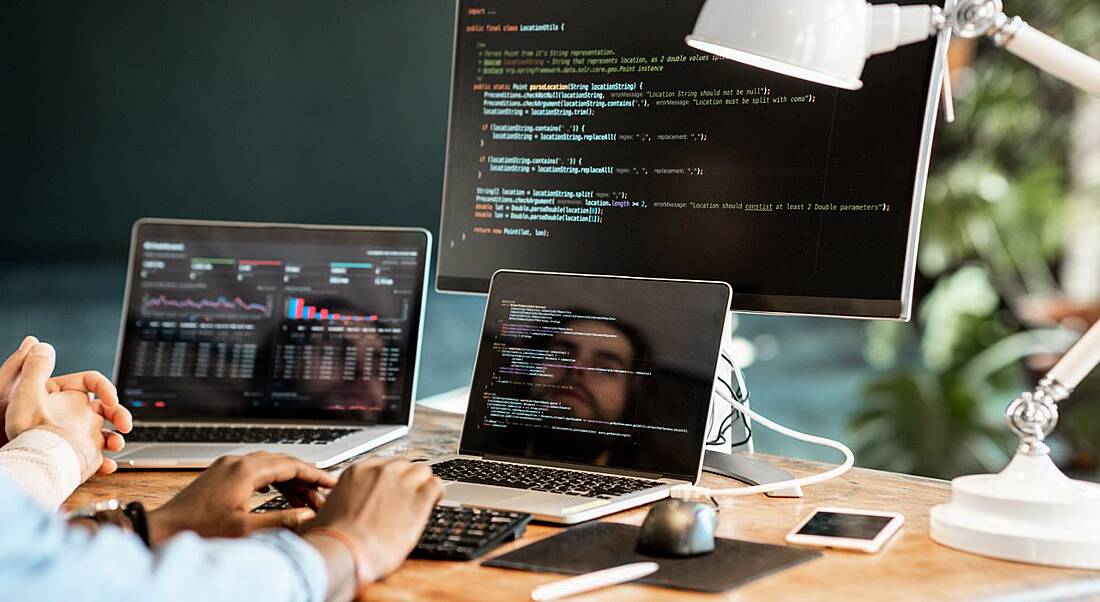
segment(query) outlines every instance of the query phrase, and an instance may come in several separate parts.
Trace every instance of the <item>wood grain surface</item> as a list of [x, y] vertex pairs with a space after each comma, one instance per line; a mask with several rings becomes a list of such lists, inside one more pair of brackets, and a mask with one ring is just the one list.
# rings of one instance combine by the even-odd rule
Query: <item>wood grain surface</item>
[[[837, 506], [902, 512], [907, 520], [900, 534], [877, 555], [827, 550], [822, 558], [761, 579], [720, 595], [698, 594], [648, 586], [619, 586], [572, 599], [589, 601], [648, 600], [897, 600], [912, 599], [963, 600], [1010, 598], [1015, 599], [1100, 599], [1100, 572], [1040, 567], [979, 557], [940, 546], [929, 538], [929, 508], [950, 498], [949, 484], [944, 481], [857, 468], [838, 479], [807, 488], [803, 499], [751, 496], [721, 500], [719, 536], [778, 545], [797, 521], [818, 506]], [[467, 562], [410, 560], [394, 574], [369, 589], [367, 600], [421, 600], [500, 601], [529, 599], [532, 588], [563, 576], [481, 567], [478, 560]], [[151, 508], [160, 505], [188, 483], [197, 473], [189, 471], [134, 471], [90, 479], [66, 502], [69, 508], [112, 497], [141, 500]], [[416, 459], [437, 459], [455, 452], [462, 417], [418, 409], [412, 434], [368, 454]], [[559, 532], [557, 527], [533, 524], [521, 540], [500, 547], [489, 556], [501, 554]], [[760, 456], [800, 476], [823, 470], [822, 464], [777, 457]], [[603, 520], [640, 525], [646, 507], [615, 514]], [[712, 487], [730, 486], [731, 480], [707, 474], [702, 483]]]

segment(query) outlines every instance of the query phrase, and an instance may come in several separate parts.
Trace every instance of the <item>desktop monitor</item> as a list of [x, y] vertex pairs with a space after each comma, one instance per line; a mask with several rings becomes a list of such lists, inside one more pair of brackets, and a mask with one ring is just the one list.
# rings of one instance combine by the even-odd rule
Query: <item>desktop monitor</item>
[[496, 269], [518, 269], [726, 281], [732, 285], [734, 311], [904, 319], [910, 316], [918, 231], [942, 67], [935, 41], [911, 45], [867, 61], [864, 90], [855, 93], [784, 77], [697, 51], [684, 44], [704, 0], [458, 0], [437, 288], [445, 292], [485, 293]]

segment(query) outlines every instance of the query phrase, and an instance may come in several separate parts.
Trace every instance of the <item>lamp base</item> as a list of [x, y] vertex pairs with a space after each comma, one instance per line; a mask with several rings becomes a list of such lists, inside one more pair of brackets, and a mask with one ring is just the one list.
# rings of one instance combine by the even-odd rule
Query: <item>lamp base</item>
[[932, 508], [930, 530], [931, 538], [940, 544], [967, 552], [1008, 560], [1043, 565], [1087, 569], [1100, 569], [1100, 485], [1069, 479], [1054, 464], [1047, 454], [1030, 455], [1018, 452], [1007, 468], [998, 475], [970, 475], [952, 480], [952, 501]]

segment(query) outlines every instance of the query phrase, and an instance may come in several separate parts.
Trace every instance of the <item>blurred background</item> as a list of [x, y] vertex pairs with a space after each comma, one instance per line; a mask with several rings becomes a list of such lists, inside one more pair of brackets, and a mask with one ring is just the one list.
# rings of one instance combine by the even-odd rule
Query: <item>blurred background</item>
[[[101, 3], [7, 1], [0, 45], [8, 59], [0, 69], [0, 188], [4, 210], [0, 226], [0, 348], [15, 348], [26, 333], [56, 344], [61, 370], [97, 369], [110, 374], [116, 342], [130, 224], [144, 216], [347, 224], [418, 225], [437, 230], [446, 134], [454, 4], [446, 0], [165, 2], [148, 0]], [[790, 427], [844, 440], [856, 448], [858, 465], [940, 477], [999, 470], [1007, 462], [1013, 441], [1001, 417], [1008, 400], [1032, 383], [1100, 312], [1100, 100], [1084, 96], [988, 44], [955, 41], [950, 55], [959, 120], [938, 126], [922, 232], [915, 319], [909, 324], [739, 315], [735, 337], [757, 409]], [[422, 398], [468, 384], [484, 303], [483, 298], [430, 294], [420, 384]], [[1100, 378], [1093, 375], [1064, 407], [1055, 447], [1058, 462], [1077, 477], [1100, 478]], [[1006, 11], [1094, 56], [1100, 56], [1100, 3], [1090, 0], [1041, 3], [1006, 0]], [[758, 430], [757, 450], [827, 460], [831, 455]]]

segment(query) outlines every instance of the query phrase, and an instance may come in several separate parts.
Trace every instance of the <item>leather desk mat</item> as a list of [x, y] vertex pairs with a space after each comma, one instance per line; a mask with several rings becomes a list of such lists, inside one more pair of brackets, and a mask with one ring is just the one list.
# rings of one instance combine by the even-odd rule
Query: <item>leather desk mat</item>
[[504, 555], [484, 561], [485, 566], [577, 575], [634, 562], [655, 561], [661, 566], [658, 571], [635, 582], [652, 585], [712, 593], [718, 593], [822, 556], [821, 552], [783, 546], [717, 538], [714, 553], [686, 558], [655, 557], [634, 550], [639, 527], [607, 522], [596, 522], [577, 526]]

